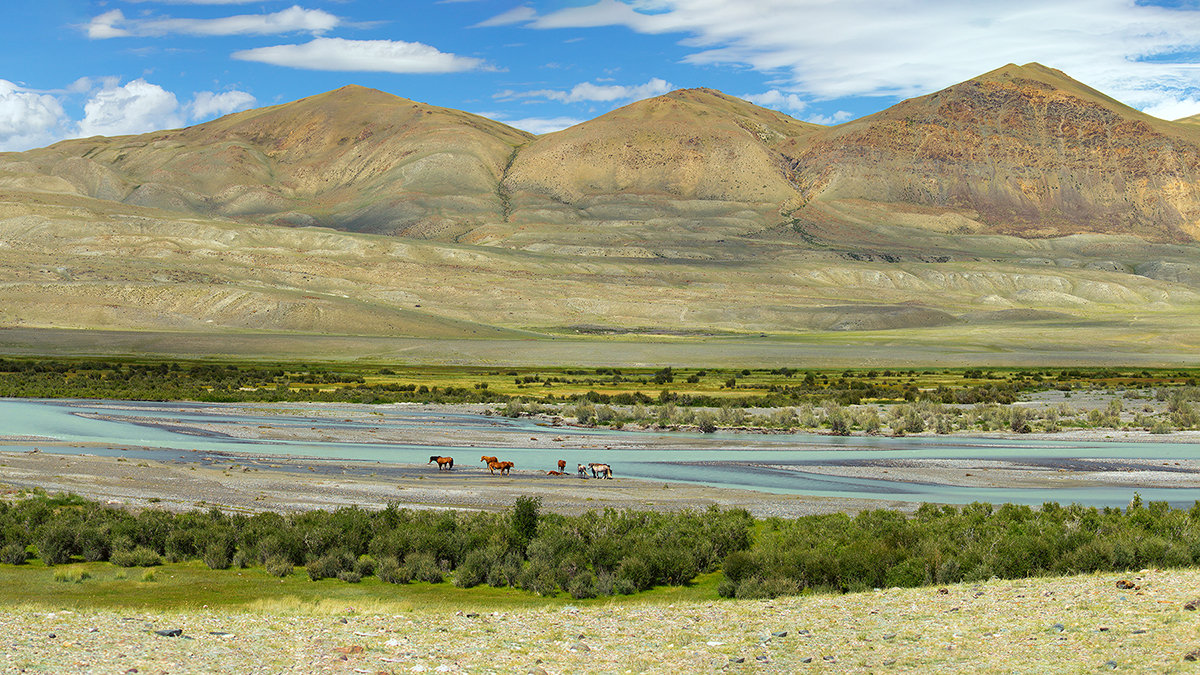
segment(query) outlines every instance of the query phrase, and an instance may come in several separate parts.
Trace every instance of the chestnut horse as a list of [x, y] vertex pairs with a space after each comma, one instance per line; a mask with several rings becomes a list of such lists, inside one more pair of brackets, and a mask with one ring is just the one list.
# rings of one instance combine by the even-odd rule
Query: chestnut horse
[[484, 463], [485, 465], [490, 463], [499, 461], [497, 457], [491, 456], [482, 456], [480, 461]]
[[432, 463], [436, 462], [439, 470], [445, 469], [448, 470], [452, 470], [454, 461], [453, 458], [449, 457], [431, 456], [428, 463]]
[[493, 459], [487, 463], [487, 467], [490, 473], [494, 475], [495, 471], [500, 469], [503, 474], [503, 468], [500, 462]]
[[564, 472], [566, 467], [566, 461], [561, 459], [557, 460], [558, 472]]
[[509, 475], [510, 470], [516, 465], [510, 461], [505, 461], [503, 462], [499, 462], [499, 467], [501, 470], [502, 475]]

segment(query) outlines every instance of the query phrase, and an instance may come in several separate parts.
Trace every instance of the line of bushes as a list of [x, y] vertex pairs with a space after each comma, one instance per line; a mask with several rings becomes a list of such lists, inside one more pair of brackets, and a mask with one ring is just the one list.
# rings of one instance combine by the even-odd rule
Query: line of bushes
[[215, 509], [177, 514], [153, 509], [132, 513], [72, 496], [38, 496], [0, 505], [0, 562], [19, 565], [34, 554], [50, 566], [76, 561], [108, 561], [121, 566], [152, 566], [167, 561], [201, 560], [211, 568], [262, 566], [270, 573], [285, 577], [302, 565], [311, 579], [337, 578], [353, 583], [373, 574], [390, 583], [452, 581], [463, 588], [482, 584], [517, 587], [549, 596], [564, 590], [579, 598], [643, 590], [656, 585], [682, 585], [702, 573], [715, 571], [728, 554], [750, 547], [753, 519], [743, 510], [717, 510], [668, 514], [609, 510], [574, 516], [541, 513], [537, 499], [520, 498], [508, 513], [413, 511], [391, 505], [378, 512], [355, 508], [287, 514], [227, 514]]
[[82, 560], [145, 567], [168, 561], [201, 560], [211, 568], [261, 566], [270, 574], [287, 577], [300, 565], [312, 581], [334, 578], [353, 583], [372, 575], [387, 583], [450, 582], [464, 588], [482, 585], [519, 588], [549, 596], [565, 591], [576, 598], [635, 593], [657, 585], [683, 585], [705, 572], [724, 571], [717, 593], [726, 597], [752, 598], [816, 591], [848, 592], [872, 588], [1161, 567], [1200, 565], [1200, 501], [1189, 510], [1174, 509], [1164, 502], [1143, 503], [1136, 495], [1126, 509], [1045, 503], [1040, 509], [1013, 505], [921, 506], [913, 516], [886, 510], [755, 521], [746, 511], [711, 509], [670, 514], [608, 510], [575, 516], [542, 513], [537, 499], [522, 497], [507, 513], [413, 511], [391, 505], [377, 512], [353, 508], [292, 514], [226, 514], [216, 509], [177, 514], [153, 509], [132, 513], [75, 497], [38, 495], [0, 504], [0, 563], [22, 564], [35, 555], [51, 566]]
[[717, 591], [724, 597], [754, 598], [796, 593], [808, 589], [849, 592], [878, 587], [907, 587], [1002, 578], [1019, 578], [1160, 567], [1200, 565], [1200, 500], [1189, 510], [1173, 509], [1164, 501], [1145, 505], [1136, 493], [1128, 508], [1086, 508], [1076, 504], [1064, 507], [1050, 501], [1039, 509], [1009, 504], [998, 507], [978, 502], [964, 507], [924, 505], [911, 517], [888, 510], [865, 511], [853, 517], [843, 514], [813, 516], [793, 520], [767, 519], [752, 548], [731, 553], [723, 563], [724, 578]]

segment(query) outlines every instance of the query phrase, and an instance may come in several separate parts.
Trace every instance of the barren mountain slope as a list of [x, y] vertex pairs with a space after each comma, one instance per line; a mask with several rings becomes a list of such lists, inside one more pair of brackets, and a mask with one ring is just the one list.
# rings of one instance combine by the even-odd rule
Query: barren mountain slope
[[459, 111], [425, 105], [366, 88], [351, 86], [291, 103], [234, 114], [202, 125], [135, 136], [79, 139], [28, 152], [0, 156], [0, 186], [59, 191], [72, 190], [87, 196], [179, 211], [294, 224], [327, 224], [350, 230], [429, 236], [473, 222], [500, 218], [501, 206], [495, 188], [514, 147], [528, 140], [530, 135], [490, 120]]
[[991, 231], [1038, 237], [1080, 232], [1125, 233], [1162, 241], [1186, 241], [1200, 237], [1200, 127], [1168, 122], [1143, 114], [1073, 80], [1058, 71], [1034, 63], [1023, 66], [1010, 65], [930, 95], [910, 99], [878, 113], [789, 143], [783, 150], [795, 157], [795, 168], [807, 197], [827, 201], [847, 198], [964, 210], [966, 218], [983, 222]]
[[660, 229], [698, 221], [718, 228], [733, 224], [738, 230], [753, 229], [778, 222], [778, 206], [796, 196], [785, 158], [774, 149], [782, 143], [809, 135], [820, 128], [709, 89], [690, 89], [640, 101], [574, 127], [537, 138], [517, 154], [501, 187], [511, 201], [510, 221], [524, 225], [542, 222], [638, 224], [654, 221]]

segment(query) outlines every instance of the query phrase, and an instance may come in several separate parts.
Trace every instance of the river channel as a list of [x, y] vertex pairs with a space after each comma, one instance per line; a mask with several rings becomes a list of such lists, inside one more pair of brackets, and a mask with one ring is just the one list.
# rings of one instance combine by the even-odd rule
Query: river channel
[[[431, 455], [454, 455], [465, 472], [481, 470], [471, 461], [484, 454], [504, 454], [522, 468], [551, 468], [562, 458], [571, 466], [592, 461], [611, 463], [618, 478], [687, 483], [778, 493], [893, 501], [961, 503], [975, 502], [1038, 504], [1049, 501], [1097, 506], [1126, 506], [1135, 490], [1147, 501], [1160, 500], [1187, 506], [1200, 499], [1200, 477], [1193, 469], [1200, 444], [1163, 442], [1093, 442], [951, 437], [833, 437], [814, 434], [676, 433], [547, 427], [542, 421], [481, 415], [475, 412], [407, 405], [376, 406], [283, 404], [258, 405], [74, 400], [0, 399], [0, 450], [124, 456], [177, 461], [181, 451], [252, 457], [287, 457], [326, 462], [378, 462], [424, 466]], [[1062, 486], [952, 484], [933, 475], [905, 479], [836, 475], [816, 469], [882, 461], [965, 460], [1043, 467], [1049, 476], [1083, 460], [1116, 466], [1131, 462], [1162, 464], [1164, 475], [1190, 486], [1171, 486], [1172, 481], [1152, 481], [1138, 485], [1073, 480]]]

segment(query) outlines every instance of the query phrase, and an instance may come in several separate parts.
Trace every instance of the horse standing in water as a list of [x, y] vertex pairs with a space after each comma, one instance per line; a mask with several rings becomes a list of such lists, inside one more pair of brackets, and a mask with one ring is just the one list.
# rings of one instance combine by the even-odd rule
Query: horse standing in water
[[566, 461], [561, 459], [557, 461], [558, 472], [565, 472], [566, 466]]
[[452, 470], [454, 461], [453, 458], [449, 457], [431, 456], [428, 463], [432, 463], [436, 462], [439, 470], [445, 469], [448, 470]]

